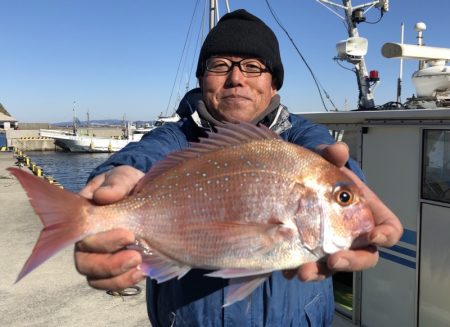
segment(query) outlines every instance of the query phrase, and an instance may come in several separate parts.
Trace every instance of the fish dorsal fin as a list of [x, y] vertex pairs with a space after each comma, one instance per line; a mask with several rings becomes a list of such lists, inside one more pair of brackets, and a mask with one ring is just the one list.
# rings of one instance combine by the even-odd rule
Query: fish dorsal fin
[[191, 147], [168, 154], [166, 158], [154, 164], [151, 168], [136, 186], [133, 193], [137, 193], [143, 189], [148, 183], [177, 165], [188, 160], [199, 157], [203, 154], [229, 147], [246, 143], [257, 140], [264, 140], [276, 139], [281, 140], [280, 136], [262, 124], [257, 126], [253, 124], [244, 122], [238, 123], [225, 123], [220, 126], [216, 126], [217, 133], [212, 132], [208, 132], [208, 137], [200, 138], [200, 142], [196, 143], [190, 143]]

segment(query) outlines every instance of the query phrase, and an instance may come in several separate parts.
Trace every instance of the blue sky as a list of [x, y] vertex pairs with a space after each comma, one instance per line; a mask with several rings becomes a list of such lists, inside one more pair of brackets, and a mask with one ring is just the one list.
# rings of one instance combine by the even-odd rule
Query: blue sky
[[[201, 19], [206, 0], [200, 0], [192, 24], [192, 32], [186, 47], [186, 55], [181, 63], [178, 80], [175, 79], [187, 33], [197, 0], [0, 0], [0, 41], [2, 48], [0, 55], [0, 101], [15, 118], [23, 122], [54, 122], [71, 120], [74, 105], [81, 120], [89, 109], [91, 119], [122, 118], [125, 113], [128, 120], [153, 120], [161, 113], [172, 112], [177, 100], [184, 92], [187, 85], [195, 87], [195, 69], [198, 50], [197, 39], [203, 37], [200, 31]], [[339, 109], [351, 109], [356, 107], [358, 93], [354, 74], [338, 66], [332, 59], [335, 55], [335, 43], [347, 37], [342, 21], [314, 0], [269, 0], [278, 17], [289, 32], [321, 83]], [[369, 52], [365, 59], [369, 70], [376, 69], [380, 72], [381, 82], [375, 92], [376, 105], [395, 100], [399, 60], [383, 58], [380, 50], [384, 42], [398, 42], [400, 38], [400, 23], [405, 23], [405, 43], [415, 44], [417, 37], [413, 29], [415, 22], [422, 21], [428, 25], [424, 35], [427, 46], [450, 47], [450, 20], [448, 16], [450, 0], [391, 0], [389, 11], [378, 24], [359, 24], [360, 35], [369, 39]], [[286, 36], [273, 19], [264, 0], [229, 0], [232, 10], [244, 8], [263, 19], [275, 32], [279, 38], [285, 71], [285, 82], [280, 92], [283, 103], [293, 112], [324, 111], [322, 104], [310, 74]], [[415, 93], [409, 77], [417, 68], [417, 62], [405, 61], [403, 99]], [[377, 21], [380, 12], [372, 8], [367, 14], [367, 21]], [[354, 6], [367, 1], [353, 0]], [[225, 13], [225, 4], [221, 3], [221, 14]], [[171, 91], [175, 83], [172, 98]]]

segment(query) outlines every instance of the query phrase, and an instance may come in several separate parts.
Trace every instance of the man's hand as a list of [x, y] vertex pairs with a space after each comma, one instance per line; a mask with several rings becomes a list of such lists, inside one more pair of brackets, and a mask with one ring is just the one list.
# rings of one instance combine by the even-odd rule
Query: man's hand
[[344, 166], [349, 157], [349, 153], [347, 145], [343, 143], [336, 143], [336, 144], [319, 148], [320, 154], [326, 159], [337, 166], [357, 184], [361, 189], [373, 214], [375, 222], [375, 227], [368, 235], [369, 247], [353, 250], [343, 250], [330, 255], [326, 263], [308, 263], [303, 265], [297, 270], [290, 270], [284, 271], [285, 277], [290, 279], [297, 275], [300, 280], [305, 281], [315, 281], [322, 280], [329, 276], [333, 273], [339, 271], [359, 271], [375, 266], [379, 257], [377, 246], [383, 246], [387, 247], [392, 246], [399, 240], [403, 232], [403, 228], [399, 220], [393, 212], [383, 204], [383, 202], [352, 172]]
[[[122, 229], [116, 229], [109, 231], [100, 233], [87, 237], [75, 245], [75, 264], [79, 273], [86, 276], [88, 283], [91, 287], [99, 289], [118, 290], [134, 285], [140, 281], [145, 277], [138, 267], [142, 260], [139, 252], [132, 250], [125, 250], [122, 248], [135, 242], [135, 235], [129, 231]], [[94, 178], [82, 189], [79, 194], [99, 204], [108, 204], [116, 202], [122, 199], [130, 193], [136, 184], [144, 175], [142, 172], [130, 166], [119, 166], [103, 174], [99, 175]]]

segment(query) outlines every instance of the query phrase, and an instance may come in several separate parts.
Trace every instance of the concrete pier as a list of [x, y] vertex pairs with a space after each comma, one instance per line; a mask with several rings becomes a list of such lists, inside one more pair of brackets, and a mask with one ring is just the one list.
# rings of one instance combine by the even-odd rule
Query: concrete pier
[[[11, 129], [6, 131], [7, 146], [11, 147], [15, 147], [23, 151], [54, 151], [57, 149], [62, 150], [54, 145], [54, 139], [51, 138], [41, 137], [38, 129], [32, 130], [15, 130]], [[86, 135], [102, 137], [118, 137], [123, 135], [122, 129], [118, 127], [94, 127], [96, 128], [85, 129], [78, 129], [79, 135]], [[59, 129], [61, 130], [70, 131], [70, 129]]]
[[139, 283], [142, 291], [139, 295], [122, 297], [109, 295], [105, 292], [90, 288], [83, 277], [77, 273], [73, 261], [73, 247], [67, 248], [50, 259], [18, 283], [14, 284], [16, 277], [32, 250], [42, 227], [40, 220], [34, 213], [20, 184], [4, 169], [14, 165], [15, 160], [12, 152], [0, 152], [0, 273], [0, 326], [18, 327], [23, 326], [49, 327], [108, 326], [150, 326], [146, 311], [145, 294], [145, 283]]

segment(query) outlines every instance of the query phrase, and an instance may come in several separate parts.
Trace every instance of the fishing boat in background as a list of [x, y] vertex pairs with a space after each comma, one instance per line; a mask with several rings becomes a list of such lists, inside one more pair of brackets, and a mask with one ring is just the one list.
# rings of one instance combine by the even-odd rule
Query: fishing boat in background
[[131, 142], [136, 142], [140, 140], [144, 134], [153, 128], [136, 128], [132, 129], [127, 125], [127, 131], [125, 132], [123, 137], [101, 137], [85, 135], [81, 135], [78, 133], [72, 134], [74, 133], [61, 130], [52, 130], [40, 129], [39, 136], [53, 138], [56, 145], [65, 151], [76, 152], [117, 152]]
[[145, 134], [158, 127], [168, 122], [175, 122], [180, 119], [177, 115], [165, 117], [161, 116], [151, 125], [147, 124], [142, 127], [137, 127], [128, 122], [122, 127], [122, 135], [118, 137], [101, 137], [93, 135], [81, 135], [78, 130], [77, 125], [74, 118], [73, 130], [72, 131], [40, 129], [39, 134], [43, 137], [48, 137], [54, 139], [55, 145], [66, 151], [75, 152], [116, 152], [122, 149], [128, 144], [132, 142], [138, 142]]
[[[344, 11], [349, 38], [337, 44], [338, 58], [352, 63], [355, 67], [360, 95], [358, 109], [349, 111], [297, 113], [308, 119], [326, 126], [337, 140], [344, 141], [349, 145], [351, 157], [358, 161], [370, 187], [400, 219], [404, 227], [404, 233], [398, 244], [389, 248], [379, 247], [380, 260], [374, 268], [354, 273], [337, 273], [333, 277], [335, 291], [336, 311], [333, 327], [367, 326], [396, 327], [400, 326], [423, 327], [450, 327], [450, 260], [447, 252], [450, 245], [450, 114], [450, 66], [446, 65], [450, 58], [450, 49], [424, 46], [422, 41], [425, 24], [421, 22], [415, 25], [418, 45], [403, 44], [403, 24], [400, 43], [384, 43], [382, 53], [385, 58], [400, 58], [400, 76], [398, 80], [397, 100], [376, 107], [372, 89], [380, 81], [375, 71], [368, 73], [364, 61], [368, 41], [358, 36], [357, 25], [365, 20], [365, 8], [377, 7], [384, 12], [388, 12], [388, 1], [378, 1], [352, 6], [352, 0], [343, 0], [341, 5], [328, 0], [317, 0]], [[405, 59], [419, 60], [418, 69], [411, 78], [417, 94], [400, 103], [402, 62]]]

